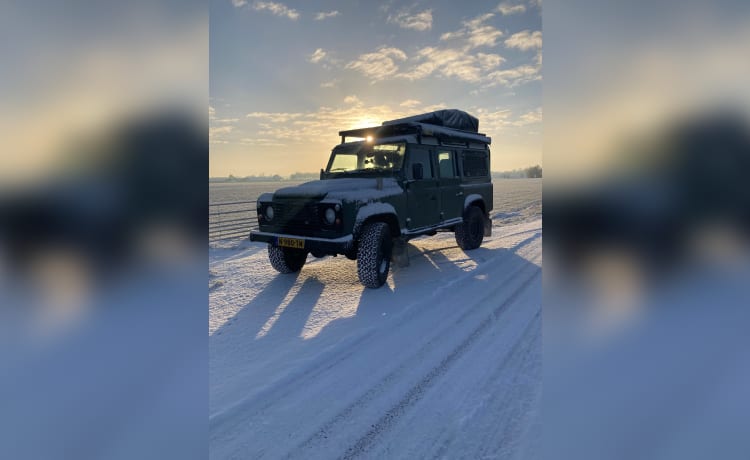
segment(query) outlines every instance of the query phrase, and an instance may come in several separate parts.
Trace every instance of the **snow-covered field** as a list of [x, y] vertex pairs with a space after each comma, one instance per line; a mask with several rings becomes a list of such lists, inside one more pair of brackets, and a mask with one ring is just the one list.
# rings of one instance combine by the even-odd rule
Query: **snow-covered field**
[[535, 458], [540, 437], [542, 221], [537, 205], [532, 212], [495, 213], [493, 233], [477, 250], [465, 252], [458, 248], [451, 232], [412, 240], [409, 245], [410, 267], [393, 268], [386, 285], [377, 290], [364, 289], [358, 282], [355, 262], [342, 257], [310, 258], [298, 275], [280, 275], [269, 266], [265, 245], [245, 242], [233, 248], [211, 248], [209, 257], [210, 335], [210, 452], [212, 458], [502, 458]]

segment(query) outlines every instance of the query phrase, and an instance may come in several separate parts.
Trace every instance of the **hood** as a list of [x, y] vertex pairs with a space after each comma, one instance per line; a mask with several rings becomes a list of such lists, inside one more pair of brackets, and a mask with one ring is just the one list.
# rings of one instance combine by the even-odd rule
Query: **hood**
[[394, 194], [400, 193], [401, 189], [394, 178], [383, 178], [383, 188], [378, 191], [376, 178], [341, 178], [335, 179], [317, 180], [290, 187], [281, 188], [274, 193], [274, 198], [294, 198], [317, 199], [330, 198], [346, 200], [352, 200], [373, 199]]

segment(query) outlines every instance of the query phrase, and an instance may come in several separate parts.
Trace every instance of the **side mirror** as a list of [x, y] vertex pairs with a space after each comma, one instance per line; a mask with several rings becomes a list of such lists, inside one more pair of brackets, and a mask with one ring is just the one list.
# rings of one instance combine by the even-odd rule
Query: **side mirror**
[[323, 180], [325, 176], [325, 173], [323, 168], [321, 168], [320, 171], [320, 180]]
[[422, 163], [415, 163], [413, 164], [412, 165], [412, 176], [414, 180], [422, 180], [424, 176], [423, 175], [423, 167]]

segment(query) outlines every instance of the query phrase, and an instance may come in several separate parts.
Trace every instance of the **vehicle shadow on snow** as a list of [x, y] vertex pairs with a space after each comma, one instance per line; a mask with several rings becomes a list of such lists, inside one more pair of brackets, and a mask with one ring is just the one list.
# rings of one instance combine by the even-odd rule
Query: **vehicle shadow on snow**
[[[470, 302], [447, 306], [439, 302], [448, 294], [461, 289], [482, 290], [530, 267], [537, 271], [542, 269], [508, 248], [481, 248], [464, 252], [447, 242], [444, 247], [409, 246], [410, 266], [393, 268], [388, 283], [378, 289], [367, 289], [356, 284], [356, 261], [340, 261], [332, 271], [330, 265], [334, 260], [321, 260], [321, 270], [305, 266], [299, 274], [289, 275], [278, 274], [230, 320], [219, 328], [210, 338], [211, 398], [216, 391], [218, 408], [226, 403], [226, 388], [244, 388], [242, 393], [250, 402], [263, 395], [252, 390], [263, 388], [271, 382], [310, 372], [324, 364], [330, 366], [344, 359], [349, 356], [356, 360], [358, 344], [378, 340], [411, 318], [430, 316], [440, 324], [440, 316], [458, 309], [492, 309], [493, 302], [477, 305]], [[406, 338], [405, 347], [419, 347], [423, 338], [415, 334], [411, 339]], [[326, 299], [327, 292], [336, 291], [340, 287], [352, 294]], [[314, 313], [319, 302], [332, 310]], [[222, 375], [233, 375], [226, 387]], [[306, 330], [307, 321], [321, 325]], [[487, 272], [482, 266], [496, 268]]]
[[448, 276], [455, 275], [468, 271], [462, 266], [471, 260], [478, 265], [481, 264], [503, 252], [509, 252], [504, 248], [499, 248], [493, 249], [482, 247], [468, 251], [459, 250], [455, 252], [461, 253], [460, 257], [451, 259], [446, 255], [446, 251], [454, 251], [460, 248], [456, 244], [427, 249], [418, 247], [409, 243], [408, 248], [410, 266], [406, 267], [396, 267], [392, 274], [395, 281], [404, 275], [408, 275], [408, 271], [414, 266], [420, 266], [424, 265], [431, 266], [436, 273], [433, 273], [429, 276], [437, 276], [441, 273], [447, 272], [448, 274], [439, 276]]
[[[515, 257], [522, 261], [526, 261], [504, 248], [491, 249], [482, 247], [469, 251], [458, 251], [459, 257], [448, 257], [445, 252], [458, 250], [457, 244], [436, 248], [425, 249], [408, 243], [409, 266], [403, 267], [392, 265], [392, 270], [389, 278], [390, 282], [378, 289], [363, 289], [354, 319], [365, 319], [370, 316], [390, 312], [397, 314], [410, 304], [422, 301], [446, 284], [462, 277], [469, 277], [475, 268], [488, 260], [502, 258], [506, 256]], [[329, 323], [328, 328], [333, 327], [335, 322], [345, 320], [343, 319]]]
[[235, 328], [235, 323], [241, 323], [241, 330], [242, 334], [252, 334], [253, 336], [260, 332], [266, 323], [271, 319], [278, 308], [295, 285], [300, 274], [291, 274], [289, 275], [275, 277], [261, 292], [242, 308], [229, 320], [223, 325], [217, 329], [214, 335], [219, 336], [230, 330]]
[[325, 286], [316, 277], [311, 277], [304, 280], [299, 289], [279, 314], [272, 326], [262, 337], [269, 339], [273, 338], [288, 339], [299, 337], [313, 309], [321, 295]]
[[[442, 247], [425, 249], [408, 243], [409, 267], [398, 267], [393, 263], [388, 283], [377, 289], [362, 288], [353, 315], [333, 319], [325, 325], [311, 338], [304, 339], [301, 334], [315, 306], [320, 299], [327, 284], [331, 282], [323, 273], [309, 274], [311, 267], [304, 267], [299, 274], [277, 274], [257, 296], [248, 303], [231, 319], [217, 330], [215, 335], [219, 336], [233, 329], [245, 339], [249, 337], [255, 338], [248, 345], [268, 340], [288, 342], [297, 341], [304, 346], [311, 345], [318, 339], [331, 335], [342, 335], [359, 327], [371, 327], [374, 320], [401, 313], [409, 305], [422, 301], [446, 283], [471, 275], [475, 268], [490, 260], [497, 260], [514, 257], [525, 263], [529, 263], [506, 248], [488, 248], [482, 247], [469, 251], [457, 251], [458, 245], [447, 244]], [[350, 262], [352, 270], [356, 271], [356, 262]], [[323, 264], [331, 261], [321, 260]]]

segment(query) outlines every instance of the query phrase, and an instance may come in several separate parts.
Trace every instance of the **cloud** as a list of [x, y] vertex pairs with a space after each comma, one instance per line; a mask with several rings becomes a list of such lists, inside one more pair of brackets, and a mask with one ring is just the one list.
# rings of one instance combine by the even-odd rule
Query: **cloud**
[[422, 103], [418, 100], [412, 99], [408, 99], [399, 104], [402, 107], [410, 108], [415, 107], [420, 105]]
[[524, 83], [539, 80], [541, 80], [540, 69], [538, 66], [526, 65], [522, 65], [514, 68], [503, 70], [499, 70], [489, 73], [486, 78], [487, 86], [491, 87], [499, 85], [510, 87], [514, 87]]
[[332, 10], [334, 11], [324, 12], [319, 12], [314, 16], [314, 20], [319, 21], [338, 16], [340, 13], [336, 10]]
[[[411, 81], [419, 80], [435, 75], [480, 85], [484, 88], [499, 86], [513, 87], [532, 81], [541, 80], [541, 53], [537, 53], [532, 64], [524, 64], [508, 69], [500, 68], [506, 59], [495, 53], [472, 53], [470, 47], [458, 48], [424, 47], [409, 59], [402, 50], [382, 47], [375, 52], [363, 54], [356, 60], [346, 65], [347, 69], [357, 70], [374, 82], [385, 80], [404, 79]], [[411, 66], [403, 68], [403, 64], [397, 61], [407, 61]]]
[[482, 46], [493, 47], [497, 45], [497, 39], [503, 35], [503, 32], [493, 26], [486, 24], [488, 20], [495, 16], [493, 13], [487, 13], [462, 23], [463, 27], [459, 30], [442, 34], [439, 40], [444, 41], [459, 39], [465, 39], [468, 48], [474, 48]]
[[526, 113], [520, 116], [518, 122], [519, 126], [524, 126], [530, 124], [541, 123], [543, 118], [542, 115], [542, 109], [541, 107], [537, 109]]
[[444, 103], [425, 105], [415, 100], [404, 101], [397, 108], [386, 105], [369, 105], [354, 96], [347, 96], [343, 105], [335, 107], [323, 106], [314, 111], [290, 113], [286, 112], [255, 112], [247, 114], [247, 118], [252, 118], [255, 124], [245, 136], [250, 139], [262, 139], [267, 143], [284, 143], [285, 145], [319, 143], [331, 145], [339, 141], [337, 134], [340, 130], [379, 125], [385, 120], [400, 118], [420, 113], [443, 109], [447, 107]]
[[[420, 49], [410, 56], [400, 49], [383, 45], [373, 52], [362, 54], [344, 66], [345, 69], [358, 71], [374, 83], [385, 80], [403, 79], [411, 81], [421, 80], [431, 76], [453, 79], [478, 85], [482, 88], [488, 88], [500, 85], [510, 87], [541, 79], [541, 32], [522, 31], [507, 39], [506, 46], [525, 50], [535, 48], [539, 49], [533, 61], [507, 69], [501, 68], [506, 59], [498, 54], [490, 52], [477, 52], [477, 48], [497, 46], [498, 39], [503, 35], [502, 31], [486, 22], [497, 15], [493, 13], [486, 13], [462, 22], [462, 29], [442, 34], [441, 41], [451, 41], [450, 46], [427, 46]], [[324, 50], [318, 49], [310, 58], [311, 62], [318, 62], [329, 58]]]
[[497, 7], [497, 11], [504, 15], [510, 15], [518, 13], [522, 13], [526, 11], [526, 6], [522, 4], [512, 4], [508, 2], [503, 2]]
[[[485, 80], [487, 72], [494, 70], [506, 60], [501, 56], [493, 53], [471, 52], [475, 47], [495, 47], [503, 32], [485, 22], [494, 17], [494, 13], [487, 13], [463, 22], [463, 28], [441, 35], [441, 41], [456, 41], [457, 46], [451, 47], [426, 46], [420, 49], [407, 62], [412, 65], [405, 69], [401, 69], [402, 64], [394, 61], [394, 56], [387, 56], [389, 63], [381, 54], [388, 48], [381, 47], [379, 52], [362, 55], [356, 64], [351, 62], [346, 68], [355, 68], [376, 81], [388, 78], [400, 78], [412, 81], [423, 79], [431, 75], [437, 75], [447, 78], [452, 78], [472, 83], [480, 83]], [[400, 54], [396, 59], [407, 61], [406, 54], [398, 50]]]
[[208, 108], [209, 122], [209, 141], [215, 144], [222, 143], [228, 143], [226, 136], [234, 130], [235, 126], [234, 125], [240, 120], [237, 118], [221, 118], [217, 117], [216, 109], [212, 106], [210, 104]]
[[333, 65], [337, 65], [341, 62], [332, 56], [332, 53], [321, 48], [317, 48], [312, 54], [308, 56], [308, 61], [314, 64], [318, 64], [326, 69], [330, 69]]
[[271, 139], [265, 138], [246, 138], [248, 137], [240, 139], [239, 143], [243, 145], [248, 145], [262, 147], [281, 147], [287, 145], [282, 142], [278, 140]]
[[425, 31], [431, 29], [432, 25], [432, 9], [428, 9], [419, 13], [411, 14], [409, 10], [401, 10], [396, 15], [388, 15], [387, 22], [395, 24], [402, 28], [420, 31]]
[[239, 8], [246, 5], [248, 1], [244, 0], [231, 0], [233, 5], [234, 6], [238, 8]]
[[482, 132], [493, 133], [507, 129], [518, 128], [541, 123], [542, 119], [542, 109], [538, 108], [525, 113], [517, 117], [513, 117], [513, 111], [509, 109], [501, 109], [491, 110], [484, 108], [473, 108], [471, 113], [478, 117], [480, 121], [480, 127]]
[[516, 48], [524, 51], [532, 49], [537, 49], [542, 47], [542, 35], [541, 31], [536, 31], [532, 32], [528, 30], [525, 30], [514, 34], [505, 40], [505, 46], [509, 48]]
[[232, 131], [234, 127], [232, 126], [220, 126], [216, 127], [210, 127], [209, 132], [210, 137], [214, 137], [221, 134], [226, 134]]
[[[404, 101], [396, 107], [385, 105], [369, 105], [354, 96], [348, 96], [342, 105], [334, 107], [324, 106], [312, 111], [291, 113], [285, 112], [254, 112], [246, 116], [255, 120], [254, 124], [244, 136], [243, 142], [258, 145], [281, 146], [318, 144], [331, 145], [339, 141], [337, 133], [341, 130], [380, 125], [385, 120], [400, 118], [446, 108], [446, 103], [425, 104], [413, 99]], [[492, 109], [474, 107], [470, 109], [471, 113], [479, 117], [483, 132], [492, 134], [502, 130], [522, 127], [540, 123], [542, 118], [542, 108], [537, 108], [516, 117], [510, 109]]]
[[300, 14], [294, 9], [290, 8], [283, 4], [271, 1], [267, 2], [263, 1], [255, 1], [253, 4], [253, 9], [260, 11], [266, 10], [277, 16], [284, 16], [292, 20], [297, 20]]
[[447, 78], [455, 78], [467, 82], [478, 83], [483, 80], [485, 72], [499, 66], [505, 60], [501, 55], [480, 53], [473, 54], [463, 49], [442, 48], [434, 47], [426, 47], [419, 50], [415, 58], [417, 64], [407, 71], [400, 73], [398, 77], [410, 80], [418, 80], [435, 73]]
[[478, 63], [483, 70], [488, 70], [498, 66], [506, 60], [502, 56], [494, 54], [477, 53], [476, 58]]
[[327, 51], [322, 48], [316, 48], [314, 52], [307, 57], [308, 62], [321, 65], [325, 69], [330, 69], [334, 66], [338, 65], [342, 62], [338, 59], [334, 58], [331, 52]]
[[445, 77], [455, 77], [461, 80], [472, 82], [476, 82], [481, 79], [480, 70], [474, 56], [464, 54], [460, 50], [444, 48], [427, 47], [422, 49], [418, 52], [418, 56], [423, 62], [417, 66], [410, 72], [403, 76], [408, 79], [418, 79], [423, 78], [432, 73], [436, 72]]
[[246, 115], [247, 118], [261, 118], [268, 119], [272, 123], [286, 123], [291, 121], [303, 115], [299, 113], [279, 112], [270, 113], [264, 112], [253, 112]]
[[339, 80], [338, 79], [334, 79], [329, 81], [321, 83], [320, 86], [322, 88], [332, 88], [336, 86], [338, 84]]
[[310, 56], [309, 58], [309, 62], [314, 63], [319, 63], [327, 56], [327, 52], [321, 48], [317, 48]]
[[401, 50], [397, 48], [384, 46], [373, 52], [360, 55], [357, 59], [346, 64], [345, 68], [359, 71], [373, 81], [378, 81], [394, 75], [399, 71], [399, 67], [396, 61], [403, 61], [407, 59], [406, 54]]

